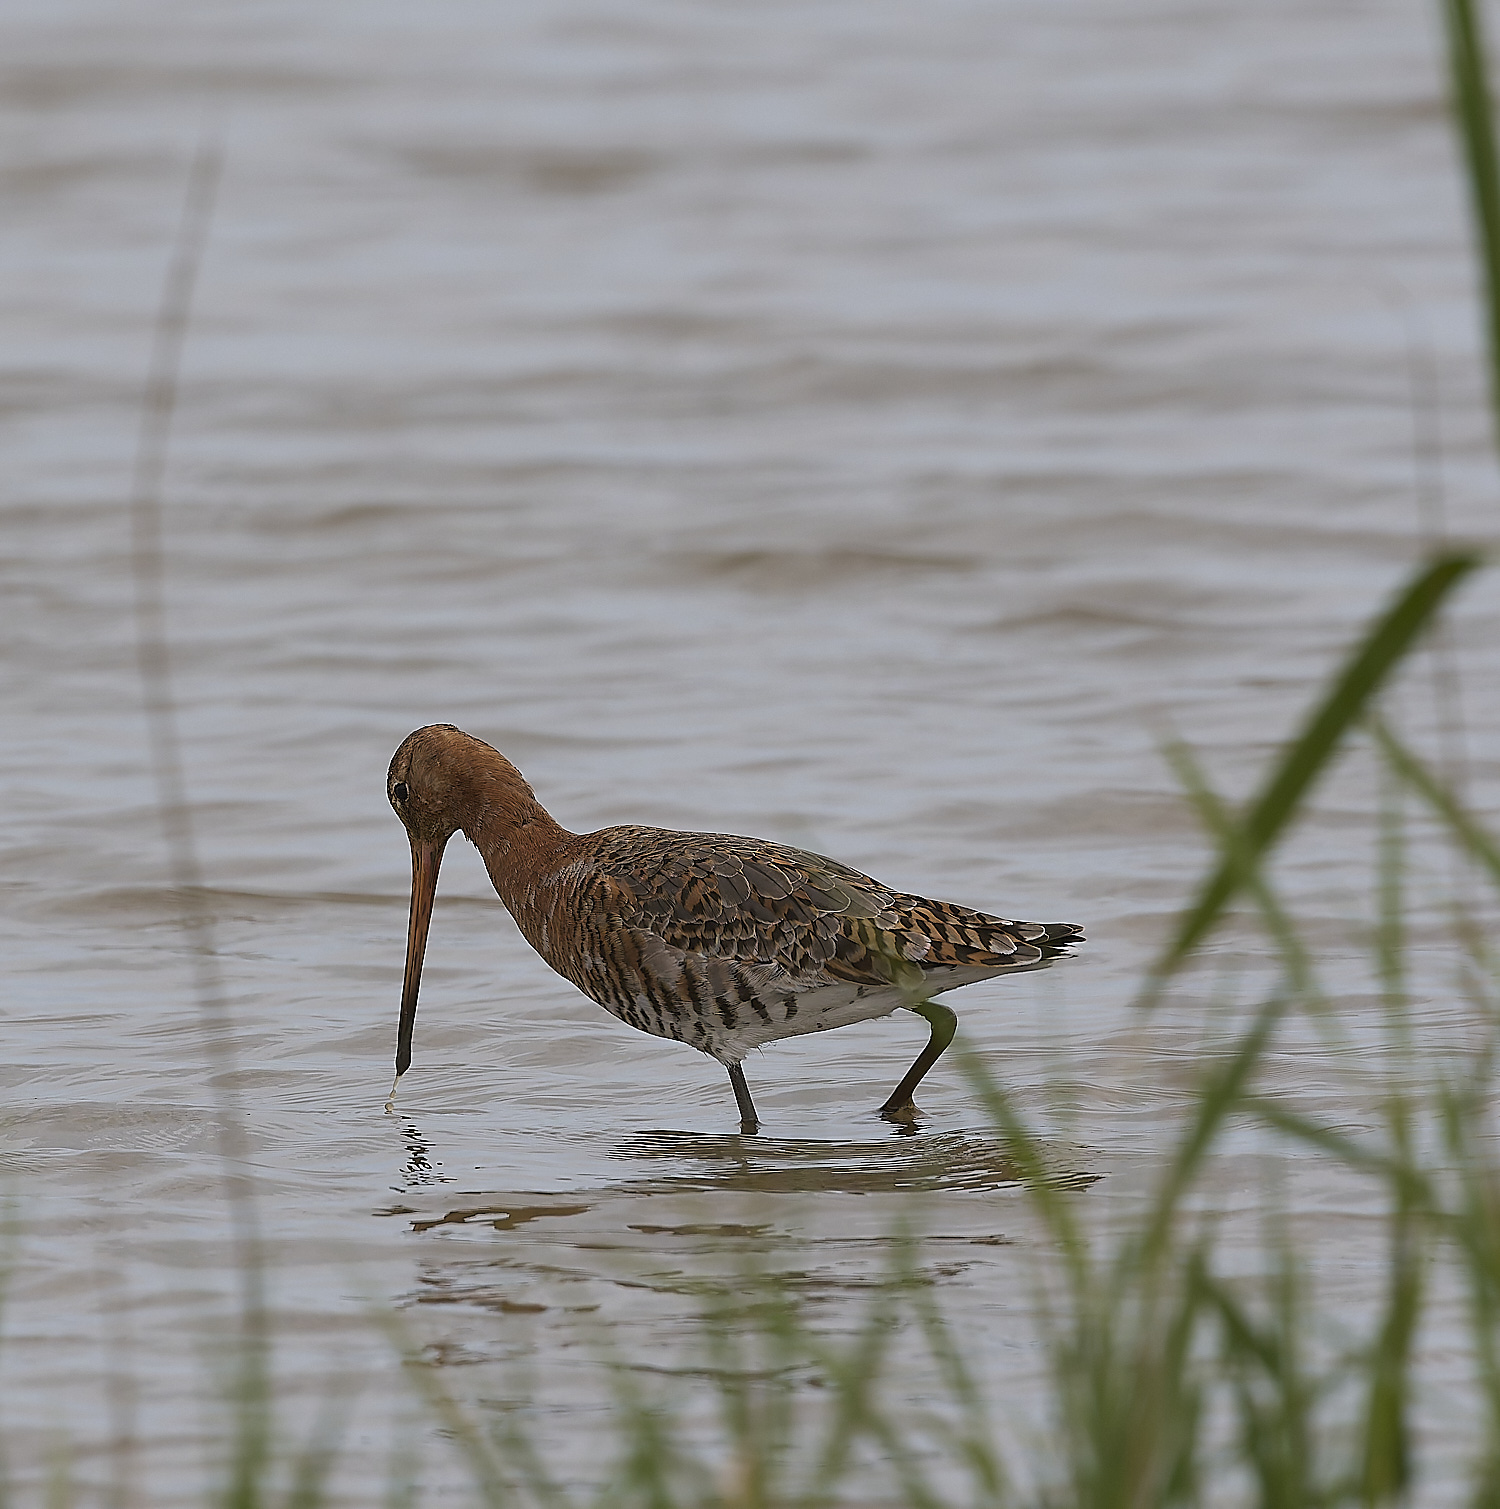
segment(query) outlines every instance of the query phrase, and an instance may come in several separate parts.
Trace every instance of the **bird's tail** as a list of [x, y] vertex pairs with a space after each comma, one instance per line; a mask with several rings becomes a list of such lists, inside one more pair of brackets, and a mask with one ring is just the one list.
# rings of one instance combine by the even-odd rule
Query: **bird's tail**
[[1082, 925], [1066, 923], [1033, 924], [1042, 929], [1042, 935], [1028, 940], [1042, 951], [1043, 957], [1048, 960], [1072, 955], [1073, 945], [1086, 941]]
[[1084, 930], [1078, 925], [1063, 923], [1042, 924], [999, 918], [954, 904], [915, 897], [901, 897], [895, 904], [902, 928], [927, 940], [927, 953], [919, 960], [924, 969], [937, 966], [1003, 969], [1037, 967], [1069, 953], [1073, 944], [1082, 940]]

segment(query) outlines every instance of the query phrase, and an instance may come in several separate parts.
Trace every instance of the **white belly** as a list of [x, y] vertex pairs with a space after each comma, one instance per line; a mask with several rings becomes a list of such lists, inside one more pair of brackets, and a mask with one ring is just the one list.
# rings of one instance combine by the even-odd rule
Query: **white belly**
[[[891, 986], [861, 987], [836, 983], [803, 993], [797, 998], [795, 1014], [783, 1020], [779, 1003], [770, 1007], [771, 1022], [765, 1022], [757, 1016], [731, 1029], [720, 1027], [713, 1033], [712, 1046], [704, 1049], [725, 1064], [739, 1063], [749, 1051], [782, 1038], [829, 1030], [888, 1015], [897, 1009], [917, 1004], [906, 990]], [[955, 969], [945, 977], [929, 978], [929, 988], [919, 1001], [979, 980], [1015, 971], [976, 967]]]

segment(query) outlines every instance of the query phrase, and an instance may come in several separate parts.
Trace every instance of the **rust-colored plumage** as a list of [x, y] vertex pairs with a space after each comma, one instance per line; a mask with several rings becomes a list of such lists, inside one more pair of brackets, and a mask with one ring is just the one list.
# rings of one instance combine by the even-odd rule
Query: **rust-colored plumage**
[[413, 878], [407, 958], [398, 1041], [397, 1078], [407, 1070], [423, 955], [443, 848], [461, 830], [479, 849], [498, 894], [531, 944], [550, 966], [611, 1013], [643, 1031], [696, 1046], [728, 1068], [746, 1131], [759, 1125], [740, 1064], [748, 1051], [769, 1041], [874, 1018], [906, 1006], [929, 1019], [933, 1039], [881, 1110], [894, 1118], [913, 1114], [911, 1092], [951, 1039], [956, 1017], [931, 997], [979, 979], [1043, 967], [1083, 936], [1077, 925], [1017, 922], [899, 892], [821, 855], [753, 838], [622, 825], [579, 836], [564, 829], [543, 809], [519, 771], [495, 749], [448, 724], [414, 731], [397, 750], [388, 773], [388, 795], [412, 842]]

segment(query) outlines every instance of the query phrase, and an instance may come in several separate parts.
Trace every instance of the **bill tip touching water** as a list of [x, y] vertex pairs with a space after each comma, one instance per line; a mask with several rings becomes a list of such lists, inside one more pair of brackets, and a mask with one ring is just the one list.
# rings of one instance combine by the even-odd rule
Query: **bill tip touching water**
[[388, 771], [388, 798], [408, 833], [413, 860], [408, 933], [393, 1091], [409, 1067], [423, 960], [442, 855], [451, 836], [461, 830], [479, 850], [496, 891], [528, 941], [549, 966], [617, 1018], [647, 1033], [688, 1044], [718, 1061], [728, 1072], [745, 1133], [760, 1126], [741, 1064], [749, 1051], [773, 1041], [911, 1010], [929, 1022], [929, 1042], [879, 1110], [896, 1122], [915, 1118], [914, 1090], [953, 1038], [958, 1018], [932, 997], [982, 979], [1044, 968], [1084, 938], [1080, 925], [1015, 921], [900, 892], [820, 854], [756, 838], [625, 825], [577, 835], [556, 824], [515, 766], [491, 746], [446, 723], [415, 730], [397, 749]]

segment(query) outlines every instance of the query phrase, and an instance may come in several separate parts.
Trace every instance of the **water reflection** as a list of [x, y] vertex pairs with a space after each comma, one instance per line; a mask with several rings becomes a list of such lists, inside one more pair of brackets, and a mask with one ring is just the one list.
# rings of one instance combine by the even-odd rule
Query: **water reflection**
[[453, 1182], [450, 1176], [439, 1172], [443, 1164], [432, 1160], [428, 1143], [414, 1125], [407, 1123], [402, 1127], [402, 1136], [407, 1148], [407, 1157], [398, 1176], [400, 1181], [397, 1188], [404, 1192], [412, 1188]]
[[[608, 1161], [636, 1166], [615, 1179], [556, 1196], [551, 1204], [543, 1187], [523, 1195], [466, 1189], [464, 1205], [441, 1210], [395, 1207], [418, 1217], [411, 1229], [420, 1232], [443, 1226], [487, 1224], [504, 1231], [539, 1217], [582, 1213], [593, 1200], [683, 1194], [765, 1195], [774, 1194], [863, 1195], [995, 1191], [1024, 1186], [1028, 1172], [1003, 1139], [988, 1131], [957, 1131], [848, 1140], [753, 1137], [662, 1129], [631, 1135], [602, 1150]], [[1085, 1190], [1103, 1177], [1098, 1151], [1078, 1143], [1052, 1142], [1040, 1149], [1046, 1183], [1055, 1188]], [[456, 1182], [433, 1152], [434, 1142], [409, 1123], [401, 1131], [407, 1149], [395, 1188], [406, 1196]]]
[[[707, 1308], [769, 1292], [815, 1307], [821, 1325], [856, 1325], [871, 1297], [905, 1287], [961, 1283], [974, 1294], [1011, 1295], [1033, 1223], [1024, 1199], [997, 1201], [993, 1191], [1022, 1191], [1025, 1173], [1003, 1140], [984, 1128], [897, 1137], [885, 1129], [849, 1139], [777, 1138], [655, 1130], [624, 1137], [600, 1149], [622, 1175], [580, 1190], [465, 1189], [461, 1196], [409, 1187], [407, 1204], [394, 1209], [420, 1247], [404, 1306], [422, 1312], [438, 1364], [516, 1363], [573, 1357], [587, 1336], [609, 1335], [633, 1368], [697, 1366], [674, 1351]], [[1103, 1177], [1100, 1154], [1084, 1145], [1058, 1142], [1045, 1149], [1048, 1183], [1082, 1191]], [[441, 1167], [411, 1128], [408, 1139], [429, 1167]], [[912, 1247], [898, 1239], [902, 1232], [923, 1233]], [[466, 1162], [454, 1147], [447, 1160], [454, 1168]]]
[[[810, 1192], [856, 1194], [992, 1190], [1023, 1185], [1027, 1175], [1000, 1138], [979, 1133], [951, 1132], [853, 1143], [758, 1137], [753, 1142], [737, 1136], [708, 1136], [664, 1130], [646, 1133], [621, 1143], [612, 1156], [636, 1162], [670, 1163], [678, 1167], [662, 1175], [629, 1182], [640, 1193], [715, 1190], [743, 1193]], [[1103, 1176], [1094, 1170], [1098, 1154], [1080, 1145], [1054, 1144], [1044, 1150], [1047, 1183], [1066, 1188], [1086, 1188]]]
[[585, 1213], [593, 1207], [589, 1203], [566, 1205], [523, 1205], [512, 1199], [498, 1199], [494, 1202], [451, 1210], [441, 1216], [413, 1221], [410, 1228], [415, 1232], [423, 1232], [440, 1226], [486, 1224], [498, 1231], [507, 1231], [541, 1218], [574, 1216]]

